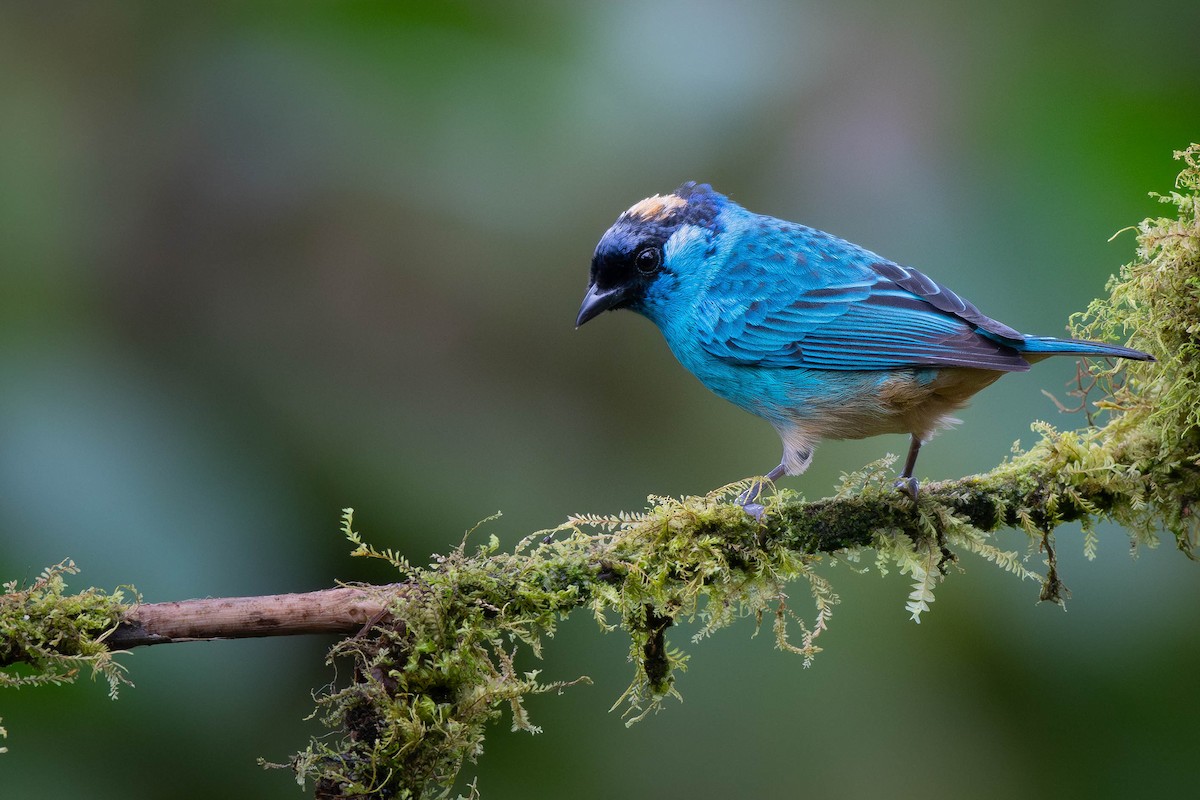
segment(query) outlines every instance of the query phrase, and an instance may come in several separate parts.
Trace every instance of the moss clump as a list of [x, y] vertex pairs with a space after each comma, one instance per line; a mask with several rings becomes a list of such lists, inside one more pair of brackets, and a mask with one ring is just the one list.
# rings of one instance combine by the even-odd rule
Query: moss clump
[[1174, 154], [1186, 163], [1172, 192], [1166, 195], [1151, 193], [1162, 202], [1176, 207], [1176, 216], [1148, 219], [1137, 226], [1137, 258], [1108, 283], [1110, 297], [1094, 301], [1085, 312], [1073, 318], [1076, 335], [1091, 337], [1130, 337], [1131, 345], [1151, 351], [1160, 359], [1158, 364], [1140, 364], [1130, 368], [1128, 381], [1118, 380], [1115, 368], [1092, 367], [1093, 379], [1113, 390], [1102, 406], [1118, 412], [1102, 431], [1115, 460], [1125, 466], [1124, 482], [1136, 482], [1144, 488], [1144, 506], [1112, 509], [1115, 517], [1133, 529], [1144, 540], [1151, 540], [1160, 522], [1175, 538], [1180, 549], [1194, 557], [1199, 527], [1194, 505], [1200, 500], [1200, 351], [1200, 215], [1200, 143]]
[[[692, 638], [696, 643], [741, 617], [773, 618], [777, 647], [802, 655], [806, 666], [820, 649], [815, 643], [838, 601], [827, 581], [813, 570], [821, 556], [792, 546], [786, 539], [772, 535], [730, 500], [752, 483], [746, 480], [704, 496], [679, 499], [651, 497], [654, 507], [644, 515], [574, 516], [558, 529], [572, 533], [564, 544], [586, 540], [591, 529], [611, 531], [604, 543], [611, 580], [595, 584], [588, 604], [602, 625], [608, 628], [608, 614], [617, 614], [630, 638], [630, 659], [636, 666], [633, 681], [614, 707], [624, 704], [630, 725], [658, 708], [666, 696], [679, 696], [674, 686], [674, 671], [686, 669], [687, 656], [666, 644], [665, 633], [674, 622], [699, 620], [702, 626]], [[806, 580], [817, 613], [811, 625], [792, 612], [784, 588], [799, 577]], [[788, 623], [793, 623], [800, 634], [799, 644], [792, 643]], [[767, 509], [770, 514], [782, 497], [778, 496]]]
[[291, 762], [300, 780], [314, 779], [317, 797], [415, 798], [429, 796], [451, 785], [465, 760], [475, 760], [482, 751], [484, 729], [506, 704], [512, 711], [513, 729], [536, 733], [521, 703], [524, 696], [559, 689], [576, 682], [540, 683], [537, 671], [519, 673], [513, 663], [519, 643], [540, 654], [542, 636], [553, 635], [558, 615], [578, 605], [587, 592], [588, 575], [548, 556], [530, 557], [499, 553], [496, 539], [469, 554], [465, 543], [426, 569], [417, 569], [395, 553], [378, 551], [363, 542], [352, 527], [352, 511], [345, 510], [343, 532], [357, 546], [354, 555], [384, 559], [395, 566], [407, 581], [401, 590], [388, 590], [388, 614], [358, 636], [342, 641], [329, 652], [330, 664], [350, 663], [354, 681], [317, 699], [322, 722], [342, 734], [338, 741], [316, 739]]
[[[121, 588], [109, 594], [92, 587], [77, 594], [67, 594], [65, 576], [79, 572], [72, 561], [68, 560], [44, 570], [31, 586], [21, 588], [16, 580], [5, 583], [0, 598], [0, 688], [19, 688], [24, 686], [55, 685], [74, 682], [83, 668], [90, 668], [92, 677], [103, 676], [108, 683], [110, 697], [116, 698], [119, 686], [130, 683], [103, 640], [115, 627], [129, 605]], [[0, 727], [0, 737], [7, 734]]]

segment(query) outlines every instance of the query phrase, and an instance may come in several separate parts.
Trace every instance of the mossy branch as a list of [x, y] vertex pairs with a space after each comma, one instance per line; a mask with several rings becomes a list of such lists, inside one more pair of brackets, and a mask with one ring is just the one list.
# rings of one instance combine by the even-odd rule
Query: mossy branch
[[[508, 704], [515, 729], [535, 731], [521, 704], [525, 695], [563, 688], [515, 667], [522, 645], [540, 657], [542, 638], [553, 634], [558, 618], [587, 607], [607, 630], [619, 625], [627, 632], [636, 675], [619, 703], [634, 722], [676, 693], [674, 676], [687, 662], [666, 635], [677, 620], [700, 619], [697, 641], [744, 615], [772, 619], [777, 646], [811, 660], [838, 598], [817, 568], [824, 557], [858, 562], [870, 549], [881, 572], [894, 567], [913, 578], [905, 608], [918, 623], [959, 552], [972, 552], [1021, 577], [1039, 580], [1041, 599], [1062, 603], [1066, 591], [1057, 572], [1053, 533], [1063, 522], [1082, 522], [1086, 553], [1095, 552], [1094, 523], [1107, 519], [1125, 526], [1134, 543], [1153, 543], [1164, 530], [1189, 557], [1196, 546], [1200, 489], [1200, 145], [1176, 155], [1187, 163], [1175, 192], [1160, 199], [1178, 207], [1177, 218], [1148, 220], [1138, 226], [1138, 256], [1109, 285], [1110, 295], [1073, 319], [1076, 336], [1124, 340], [1157, 356], [1160, 362], [1082, 367], [1077, 394], [1088, 414], [1089, 427], [1065, 433], [1039, 422], [1037, 443], [986, 474], [924, 485], [917, 503], [893, 490], [890, 460], [881, 461], [844, 478], [835, 497], [809, 502], [787, 491], [772, 496], [760, 524], [729, 501], [748, 481], [697, 498], [655, 498], [645, 513], [578, 517], [525, 539], [511, 552], [501, 552], [496, 538], [472, 550], [464, 543], [425, 569], [363, 543], [347, 510], [343, 528], [358, 555], [385, 559], [400, 571], [399, 583], [383, 587], [348, 586], [307, 594], [131, 606], [109, 596], [81, 639], [47, 623], [42, 638], [12, 622], [38, 603], [57, 622], [49, 594], [67, 603], [61, 584], [20, 591], [11, 584], [0, 606], [0, 666], [25, 661], [36, 670], [20, 678], [0, 671], [0, 685], [66, 673], [52, 658], [84, 659], [113, 679], [111, 654], [103, 649], [206, 638], [312, 632], [353, 633], [332, 648], [328, 660], [350, 659], [354, 680], [318, 698], [320, 716], [339, 736], [316, 739], [290, 763], [301, 781], [313, 780], [318, 797], [426, 797], [448, 792], [464, 762], [480, 754], [485, 726]], [[791, 609], [785, 587], [804, 578], [816, 608], [808, 623]], [[991, 534], [1007, 527], [1026, 532], [1030, 545], [1025, 556], [997, 547]], [[1044, 576], [1027, 566], [1031, 552], [1042, 554]], [[1102, 428], [1093, 424], [1092, 410], [1109, 414]]]

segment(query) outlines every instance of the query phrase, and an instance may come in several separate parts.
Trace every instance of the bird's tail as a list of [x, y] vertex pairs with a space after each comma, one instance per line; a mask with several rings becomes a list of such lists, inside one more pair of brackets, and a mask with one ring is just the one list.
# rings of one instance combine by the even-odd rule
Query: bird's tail
[[1154, 357], [1144, 352], [1131, 348], [1084, 340], [1028, 336], [1018, 348], [1024, 356], [1043, 357], [1054, 355], [1070, 355], [1104, 357], [1117, 357], [1145, 361], [1155, 361]]

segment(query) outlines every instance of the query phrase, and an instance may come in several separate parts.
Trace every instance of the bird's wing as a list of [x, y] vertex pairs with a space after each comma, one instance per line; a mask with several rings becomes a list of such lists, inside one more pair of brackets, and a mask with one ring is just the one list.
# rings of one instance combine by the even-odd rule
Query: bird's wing
[[1015, 348], [1025, 339], [1019, 332], [981, 314], [974, 306], [915, 270], [891, 263], [840, 239], [806, 228], [783, 223], [773, 239], [759, 234], [756, 241], [736, 247], [712, 281], [698, 311], [700, 345], [712, 355], [730, 364], [837, 370], [883, 370], [922, 366], [970, 367], [1006, 371], [1024, 371], [1030, 367]]

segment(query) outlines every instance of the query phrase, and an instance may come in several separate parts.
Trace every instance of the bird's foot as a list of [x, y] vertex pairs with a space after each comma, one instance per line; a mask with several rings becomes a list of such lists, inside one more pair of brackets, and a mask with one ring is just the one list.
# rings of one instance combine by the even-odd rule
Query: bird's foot
[[756, 521], [761, 522], [765, 509], [764, 505], [757, 502], [757, 501], [763, 490], [763, 483], [760, 481], [755, 481], [746, 490], [739, 494], [735, 501], [738, 505], [742, 506], [746, 513], [755, 519]]
[[917, 501], [919, 492], [919, 482], [916, 478], [909, 476], [907, 477], [903, 476], [894, 481], [894, 488], [907, 495], [915, 502]]
[[761, 523], [765, 510], [765, 506], [757, 501], [763, 491], [766, 484], [772, 483], [785, 474], [785, 465], [781, 464], [768, 472], [764, 479], [756, 480], [738, 496], [735, 502], [743, 507], [746, 513], [757, 521]]
[[757, 522], [761, 523], [765, 512], [765, 506], [756, 502], [742, 504], [743, 510]]

